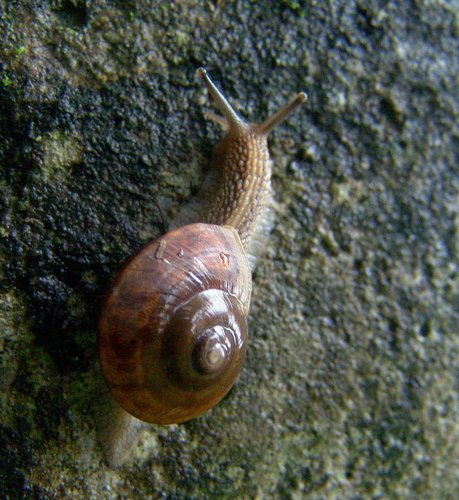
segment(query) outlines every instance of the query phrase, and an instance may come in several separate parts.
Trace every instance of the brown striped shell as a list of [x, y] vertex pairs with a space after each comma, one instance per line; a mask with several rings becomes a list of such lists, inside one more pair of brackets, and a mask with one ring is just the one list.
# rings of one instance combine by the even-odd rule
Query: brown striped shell
[[174, 230], [148, 244], [129, 260], [118, 274], [104, 305], [99, 326], [99, 351], [103, 375], [113, 396], [125, 410], [139, 419], [156, 424], [178, 423], [194, 418], [218, 403], [231, 388], [240, 370], [245, 356], [247, 340], [247, 320], [251, 291], [251, 276], [246, 256], [237, 232], [233, 227], [207, 224], [192, 224]]

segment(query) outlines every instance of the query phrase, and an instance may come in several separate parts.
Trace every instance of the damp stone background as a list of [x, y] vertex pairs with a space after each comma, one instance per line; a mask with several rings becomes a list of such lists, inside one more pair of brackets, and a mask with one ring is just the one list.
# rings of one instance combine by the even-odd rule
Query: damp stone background
[[[58, 0], [45, 2], [0, 1], [0, 491], [8, 498], [398, 498], [455, 498], [459, 491], [457, 247], [458, 207], [458, 1], [242, 1], [133, 2]], [[118, 267], [140, 246], [163, 232], [180, 207], [196, 193], [206, 173], [211, 152], [222, 131], [204, 115], [213, 108], [194, 71], [204, 65], [244, 118], [258, 121], [303, 89], [310, 101], [269, 137], [274, 165], [275, 224], [255, 273], [248, 356], [238, 382], [228, 396], [208, 414], [183, 425], [149, 428], [130, 460], [120, 469], [107, 468], [97, 440], [89, 403], [98, 384], [96, 338], [100, 304]]]

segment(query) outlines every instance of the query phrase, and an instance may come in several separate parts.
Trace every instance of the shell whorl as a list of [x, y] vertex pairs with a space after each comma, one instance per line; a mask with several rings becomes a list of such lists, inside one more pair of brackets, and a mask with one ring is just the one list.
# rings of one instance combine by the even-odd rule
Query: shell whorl
[[104, 306], [99, 325], [99, 354], [104, 377], [114, 397], [127, 412], [144, 421], [161, 424], [182, 422], [197, 416], [216, 404], [231, 388], [241, 367], [245, 355], [247, 332], [247, 320], [251, 289], [251, 277], [246, 256], [235, 228], [204, 224], [194, 224], [173, 230], [148, 245], [128, 261], [117, 277]]

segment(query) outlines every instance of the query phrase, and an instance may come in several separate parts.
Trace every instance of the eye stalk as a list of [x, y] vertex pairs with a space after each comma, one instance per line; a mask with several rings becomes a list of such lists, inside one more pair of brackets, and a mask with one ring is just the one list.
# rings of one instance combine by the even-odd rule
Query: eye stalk
[[[210, 78], [206, 70], [201, 67], [196, 72], [197, 76], [204, 82], [216, 105], [227, 121], [231, 129], [239, 131], [247, 127], [247, 124], [242, 120]], [[307, 94], [304, 92], [300, 92], [286, 105], [279, 110], [260, 124], [254, 128], [258, 134], [268, 135], [270, 131], [283, 121], [295, 110], [302, 104], [307, 101]]]

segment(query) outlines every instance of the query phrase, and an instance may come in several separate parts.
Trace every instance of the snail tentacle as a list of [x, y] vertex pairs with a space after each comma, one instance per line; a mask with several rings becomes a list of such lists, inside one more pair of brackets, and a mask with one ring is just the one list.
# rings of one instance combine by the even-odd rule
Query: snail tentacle
[[204, 68], [199, 68], [196, 73], [198, 77], [203, 80], [217, 107], [227, 120], [230, 127], [233, 131], [242, 132], [247, 126], [232, 107], [210, 78], [207, 72]]
[[255, 127], [258, 133], [266, 135], [271, 131], [279, 124], [283, 121], [297, 108], [303, 103], [307, 101], [307, 93], [301, 92], [296, 95], [289, 103], [280, 109], [260, 124]]

